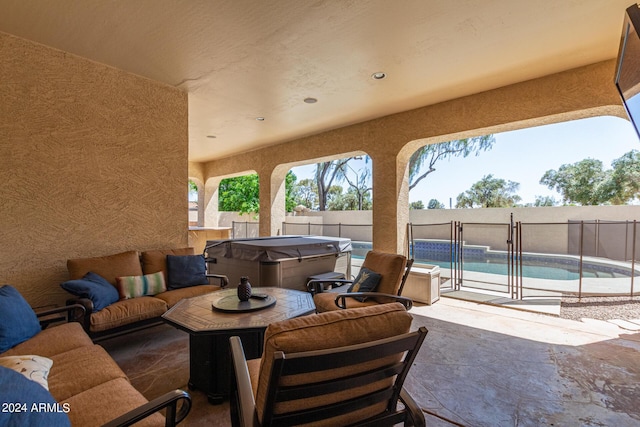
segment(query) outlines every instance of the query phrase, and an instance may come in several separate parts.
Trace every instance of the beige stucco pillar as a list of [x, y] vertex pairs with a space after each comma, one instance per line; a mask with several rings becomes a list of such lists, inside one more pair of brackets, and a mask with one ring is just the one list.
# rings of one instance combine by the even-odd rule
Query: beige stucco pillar
[[260, 195], [260, 217], [259, 230], [260, 236], [272, 236], [282, 234], [281, 228], [286, 216], [285, 201], [286, 190], [285, 185], [285, 179], [290, 167], [282, 164], [271, 169], [266, 169], [258, 172], [259, 177]]
[[[207, 179], [206, 183], [205, 183], [203, 192], [199, 191], [199, 197], [198, 202], [199, 210], [198, 225], [200, 226], [200, 214], [202, 211], [203, 217], [203, 222], [202, 226], [207, 227], [217, 227], [218, 223], [219, 209], [218, 211], [219, 186], [222, 179], [221, 177], [212, 177]], [[204, 208], [200, 208], [201, 205]]]

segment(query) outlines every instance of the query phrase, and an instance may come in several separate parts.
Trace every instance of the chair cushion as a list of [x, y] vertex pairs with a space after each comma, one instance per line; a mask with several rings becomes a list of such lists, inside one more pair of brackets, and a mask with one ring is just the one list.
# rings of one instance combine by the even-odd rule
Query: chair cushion
[[405, 256], [396, 254], [386, 253], [375, 251], [369, 251], [366, 256], [362, 266], [363, 267], [374, 271], [381, 275], [380, 281], [375, 292], [397, 295], [402, 277], [405, 271], [407, 260]]
[[2, 353], [34, 336], [41, 331], [41, 326], [35, 313], [29, 304], [22, 296], [17, 289], [9, 285], [5, 285], [0, 288], [0, 353]]
[[214, 285], [200, 285], [189, 287], [170, 290], [156, 295], [154, 297], [165, 301], [169, 308], [173, 307], [176, 303], [185, 298], [189, 298], [202, 295], [216, 291], [222, 289], [218, 286]]
[[80, 279], [86, 274], [91, 271], [106, 279], [110, 283], [115, 286], [117, 277], [126, 276], [139, 276], [143, 275], [137, 251], [126, 251], [121, 253], [99, 257], [71, 259], [67, 260], [67, 267], [70, 275], [70, 279]]
[[[67, 405], [59, 405], [49, 392], [39, 384], [8, 368], [0, 366], [0, 401], [4, 403], [19, 405], [12, 410], [0, 411], [0, 426], [35, 426], [64, 427], [71, 426], [69, 418], [65, 412], [69, 412], [71, 408]], [[41, 405], [48, 405], [56, 411], [44, 411], [32, 410], [34, 404], [37, 409]]]
[[[73, 426], [99, 426], [120, 416], [146, 403], [147, 399], [131, 385], [127, 378], [117, 378], [88, 389], [61, 402], [68, 405], [71, 410], [68, 414]], [[136, 427], [151, 426], [165, 426], [165, 420], [161, 413], [157, 412], [135, 424]], [[100, 405], [99, 402], [105, 402], [109, 401], [109, 405]]]
[[92, 346], [93, 342], [90, 338], [84, 331], [81, 324], [77, 322], [70, 322], [46, 328], [27, 341], [21, 343], [1, 355], [2, 356], [32, 354], [36, 354], [45, 357], [50, 357], [76, 348]]
[[[413, 318], [400, 303], [392, 304], [379, 304], [369, 307], [341, 310], [301, 317], [271, 324], [265, 332], [265, 341], [258, 382], [256, 400], [256, 408], [260, 420], [262, 418], [274, 352], [280, 351], [291, 353], [340, 347], [367, 342], [407, 333]], [[287, 377], [287, 386], [303, 380], [305, 382], [326, 379], [327, 372], [323, 372], [323, 377], [314, 379], [314, 374], [305, 375], [301, 378]], [[286, 411], [305, 408], [309, 403], [302, 400], [287, 403]], [[344, 370], [336, 369], [334, 375], [344, 374]], [[340, 399], [345, 398], [337, 393], [331, 398]], [[366, 371], [369, 367], [367, 363], [359, 368]], [[344, 420], [332, 420], [333, 423], [343, 424]], [[387, 361], [377, 360], [372, 363], [388, 363]], [[361, 391], [364, 394], [372, 390], [366, 389]], [[275, 407], [276, 412], [286, 409]], [[316, 401], [314, 404], [324, 402]]]
[[154, 297], [146, 296], [134, 298], [119, 301], [96, 313], [93, 313], [90, 318], [90, 332], [99, 332], [140, 321], [161, 316], [167, 309], [167, 304], [162, 300]]
[[105, 279], [94, 272], [89, 272], [80, 279], [69, 280], [61, 284], [62, 288], [73, 295], [83, 298], [89, 298], [93, 303], [93, 312], [96, 312], [115, 302], [120, 298], [117, 289]]
[[167, 266], [166, 260], [168, 255], [192, 255], [195, 253], [194, 248], [191, 247], [183, 248], [160, 250], [155, 250], [145, 251], [141, 253], [142, 270], [145, 275], [162, 271], [165, 277], [165, 283], [168, 283]]
[[[324, 292], [314, 295], [313, 298], [317, 313], [321, 313], [330, 311], [341, 310], [335, 303], [335, 299], [338, 294], [333, 292]], [[366, 298], [365, 301], [360, 301], [356, 298], [345, 298], [346, 308], [357, 308], [370, 306], [380, 304], [380, 302], [372, 298]]]
[[200, 255], [167, 255], [167, 266], [168, 278], [167, 289], [175, 289], [198, 285], [208, 284], [209, 282], [206, 276], [206, 266], [204, 256]]
[[119, 295], [119, 299], [126, 299], [149, 295], [155, 295], [166, 291], [166, 285], [163, 272], [158, 272], [150, 274], [146, 274], [142, 276], [132, 276], [116, 277], [116, 287]]

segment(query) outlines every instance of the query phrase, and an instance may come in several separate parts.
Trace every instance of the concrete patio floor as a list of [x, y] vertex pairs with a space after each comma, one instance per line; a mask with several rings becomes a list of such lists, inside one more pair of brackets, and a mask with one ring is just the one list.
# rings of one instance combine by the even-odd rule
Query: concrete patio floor
[[[431, 306], [416, 305], [411, 311], [414, 317], [413, 328], [425, 325], [430, 331], [404, 385], [424, 410], [428, 426], [510, 427], [517, 426], [640, 426], [640, 333], [623, 329], [611, 322], [590, 320], [581, 322], [548, 315], [447, 298], [442, 298]], [[128, 375], [133, 385], [149, 399], [173, 388], [186, 388], [188, 377], [188, 335], [178, 330], [164, 325], [102, 343]], [[209, 405], [203, 393], [194, 389], [192, 411], [181, 426], [230, 426], [229, 404]]]
[[589, 320], [581, 322], [540, 314], [442, 297], [435, 305], [414, 307], [411, 311], [414, 316], [413, 327], [426, 326], [430, 332], [405, 385], [426, 413], [428, 425], [437, 426], [461, 425], [468, 426], [640, 426], [640, 334], [628, 331], [608, 322]]

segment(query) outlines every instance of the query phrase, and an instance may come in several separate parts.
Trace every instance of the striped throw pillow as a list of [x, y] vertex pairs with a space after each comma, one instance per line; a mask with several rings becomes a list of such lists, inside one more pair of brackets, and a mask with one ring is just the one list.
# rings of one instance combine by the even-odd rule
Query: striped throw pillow
[[127, 299], [147, 295], [154, 295], [166, 291], [166, 286], [163, 272], [156, 272], [156, 273], [139, 276], [131, 276], [117, 277], [116, 280], [117, 289], [121, 299]]

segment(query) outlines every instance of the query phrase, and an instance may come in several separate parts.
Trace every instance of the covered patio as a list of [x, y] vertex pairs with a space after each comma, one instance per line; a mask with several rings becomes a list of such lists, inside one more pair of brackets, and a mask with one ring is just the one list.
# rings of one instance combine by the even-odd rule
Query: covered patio
[[[587, 319], [578, 321], [445, 298], [431, 306], [415, 306], [411, 311], [414, 319], [412, 329], [424, 326], [430, 330], [405, 385], [425, 413], [427, 425], [441, 427], [459, 426], [478, 427], [515, 426], [611, 426], [630, 427], [640, 424], [640, 409], [637, 404], [640, 399], [640, 368], [637, 362], [640, 345], [640, 333], [620, 327], [610, 322]], [[137, 339], [117, 338], [102, 343], [128, 375], [135, 387], [149, 398], [177, 387], [185, 388], [188, 378], [188, 342], [187, 335], [168, 326], [162, 326], [139, 333]], [[184, 426], [230, 426], [228, 403], [210, 406], [203, 392], [193, 391], [194, 404]]]

